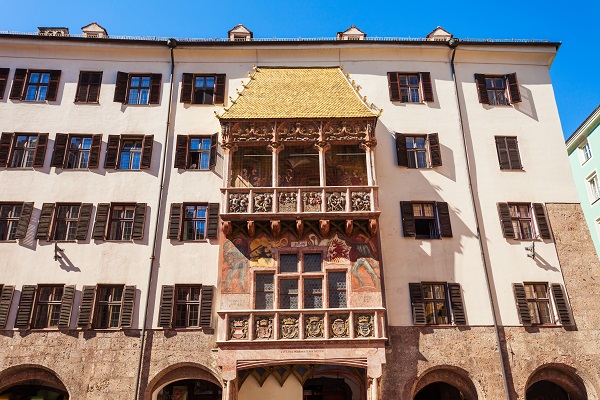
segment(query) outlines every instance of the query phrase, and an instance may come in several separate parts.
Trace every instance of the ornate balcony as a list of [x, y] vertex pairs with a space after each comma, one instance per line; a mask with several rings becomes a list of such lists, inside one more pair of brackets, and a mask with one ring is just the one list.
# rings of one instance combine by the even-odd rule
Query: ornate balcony
[[218, 311], [219, 321], [218, 342], [225, 343], [280, 342], [292, 342], [306, 340], [325, 341], [356, 340], [361, 341], [386, 340], [384, 317], [385, 308], [347, 308], [345, 309], [294, 309]]
[[327, 216], [348, 217], [372, 217], [378, 212], [377, 186], [328, 186], [324, 187], [231, 188], [221, 189], [224, 197], [222, 202], [221, 217], [226, 220], [257, 218], [272, 219], [274, 214], [294, 216], [301, 215], [305, 217], [315, 216], [327, 218]]

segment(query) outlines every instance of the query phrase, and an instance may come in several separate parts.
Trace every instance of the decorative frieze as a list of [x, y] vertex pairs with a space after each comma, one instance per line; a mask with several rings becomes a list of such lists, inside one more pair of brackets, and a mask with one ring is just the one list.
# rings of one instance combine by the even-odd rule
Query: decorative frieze
[[256, 325], [255, 330], [255, 339], [273, 339], [273, 316], [267, 316], [265, 317], [258, 317], [255, 324]]
[[303, 199], [303, 208], [304, 212], [320, 212], [321, 210], [322, 196], [321, 192], [315, 191], [310, 191], [302, 193]]
[[279, 202], [278, 206], [280, 212], [297, 212], [297, 192], [280, 192], [279, 195]]
[[273, 193], [254, 193], [253, 198], [253, 206], [254, 212], [272, 212], [273, 198]]
[[280, 323], [280, 334], [282, 339], [299, 339], [299, 320], [297, 316], [282, 316]]
[[248, 340], [248, 324], [249, 324], [247, 316], [237, 316], [230, 318], [229, 322], [230, 330], [230, 340]]
[[331, 192], [326, 194], [326, 198], [327, 210], [329, 212], [340, 212], [345, 211], [346, 205], [346, 198], [345, 193], [337, 192]]
[[249, 197], [247, 193], [234, 193], [229, 195], [229, 213], [244, 213], [248, 212], [248, 205], [249, 201], [248, 197]]
[[345, 314], [346, 315], [340, 315], [330, 316], [330, 334], [332, 338], [347, 338], [350, 336], [349, 323], [349, 315]]
[[355, 316], [355, 323], [356, 337], [364, 337], [362, 338], [370, 337], [374, 337], [374, 318], [372, 314], [359, 314]]
[[305, 319], [305, 337], [309, 339], [324, 338], [324, 320], [323, 315], [315, 315], [311, 316], [307, 316]]
[[351, 211], [371, 211], [371, 197], [370, 192], [361, 191], [359, 192], [351, 192]]

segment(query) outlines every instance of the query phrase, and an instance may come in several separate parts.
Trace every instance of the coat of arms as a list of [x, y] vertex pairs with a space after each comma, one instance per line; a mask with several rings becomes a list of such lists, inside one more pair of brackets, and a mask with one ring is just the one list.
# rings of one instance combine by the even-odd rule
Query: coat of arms
[[239, 340], [248, 338], [248, 319], [233, 319], [230, 323], [230, 335], [231, 339]]
[[373, 316], [365, 315], [360, 315], [357, 319], [356, 332], [358, 337], [373, 337]]
[[261, 318], [256, 321], [256, 339], [272, 339], [273, 333], [273, 323], [272, 318]]
[[335, 318], [331, 324], [331, 333], [334, 338], [345, 338], [349, 336], [349, 322], [347, 318], [337, 317], [339, 318]]
[[318, 316], [312, 316], [307, 319], [306, 325], [306, 338], [323, 338], [324, 334], [323, 319]]
[[284, 317], [281, 322], [281, 332], [282, 338], [287, 339], [294, 339], [298, 338], [298, 319], [294, 317]]

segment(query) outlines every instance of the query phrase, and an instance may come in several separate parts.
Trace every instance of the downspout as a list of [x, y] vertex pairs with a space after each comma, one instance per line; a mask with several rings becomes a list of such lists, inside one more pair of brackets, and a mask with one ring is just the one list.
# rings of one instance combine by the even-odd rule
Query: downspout
[[470, 195], [474, 214], [476, 229], [476, 235], [478, 239], [482, 264], [484, 268], [485, 277], [489, 300], [492, 313], [494, 327], [497, 345], [498, 347], [504, 387], [506, 394], [506, 398], [510, 400], [510, 395], [504, 359], [502, 353], [502, 349], [495, 304], [491, 286], [488, 265], [486, 261], [486, 255], [480, 231], [479, 215], [473, 189], [470, 164], [468, 153], [468, 147], [466, 137], [464, 121], [462, 117], [462, 110], [455, 70], [454, 60], [456, 50], [459, 44], [459, 40], [453, 38], [448, 41], [448, 45], [452, 50], [452, 54], [450, 64], [452, 77], [455, 88], [455, 94], [458, 110], [458, 115], [464, 148], [468, 182]]
[[159, 226], [161, 219], [161, 205], [163, 196], [164, 188], [165, 175], [170, 123], [172, 108], [172, 100], [174, 88], [174, 50], [177, 45], [177, 41], [171, 38], [167, 40], [166, 44], [170, 50], [171, 65], [170, 78], [170, 86], [168, 108], [161, 166], [161, 176], [158, 197], [156, 222], [154, 228], [154, 237], [150, 259], [150, 265], [148, 273], [148, 281], [144, 309], [144, 317], [141, 332], [138, 361], [135, 383], [135, 390], [133, 400], [137, 400], [138, 398], [140, 387], [141, 373], [147, 322], [153, 272], [157, 264], [156, 248], [159, 240], [158, 234]]

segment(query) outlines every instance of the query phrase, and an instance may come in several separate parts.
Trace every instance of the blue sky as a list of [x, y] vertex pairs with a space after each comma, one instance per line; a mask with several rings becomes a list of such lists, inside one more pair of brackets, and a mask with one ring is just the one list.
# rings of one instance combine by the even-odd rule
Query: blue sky
[[551, 74], [565, 137], [569, 136], [600, 103], [600, 62], [600, 37], [597, 33], [600, 20], [600, 0], [547, 1], [529, 0], [516, 2], [436, 1], [421, 2], [391, 1], [319, 1], [315, 0], [285, 1], [248, 1], [232, 0], [219, 2], [180, 0], [162, 1], [104, 0], [93, 2], [66, 0], [45, 1], [29, 0], [24, 8], [22, 3], [5, 0], [0, 18], [0, 30], [35, 32], [38, 26], [66, 26], [74, 33], [79, 33], [81, 27], [95, 20], [114, 35], [130, 35], [207, 38], [212, 37], [225, 37], [228, 30], [240, 22], [255, 32], [255, 37], [267, 38], [330, 37], [354, 24], [370, 36], [403, 37], [423, 37], [439, 24], [459, 38], [527, 38], [546, 39], [563, 43], [551, 69]]

